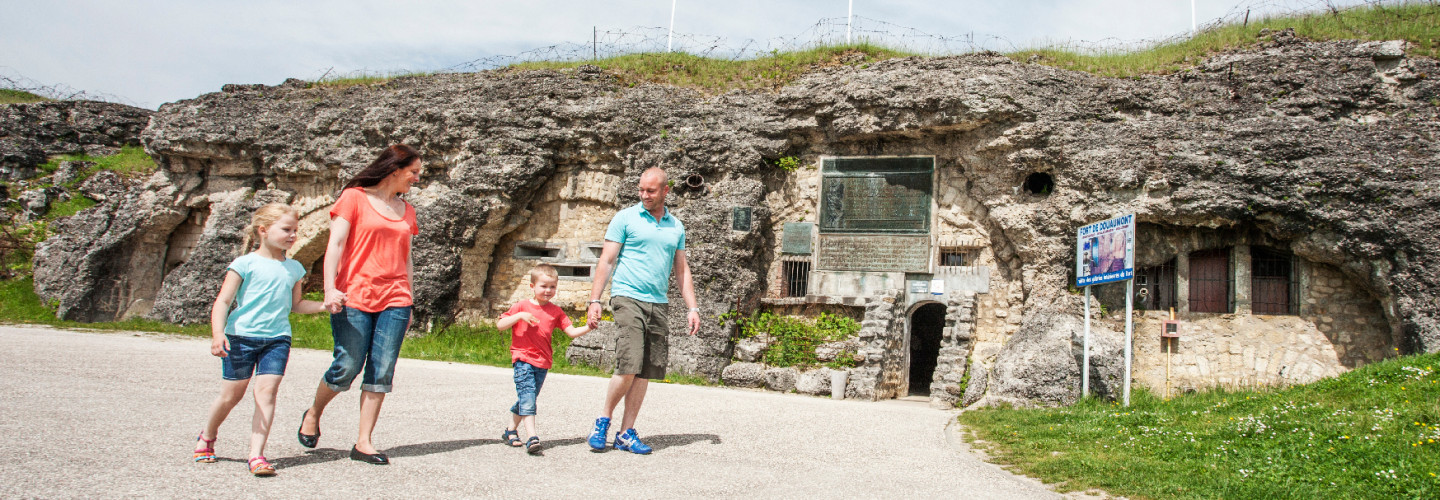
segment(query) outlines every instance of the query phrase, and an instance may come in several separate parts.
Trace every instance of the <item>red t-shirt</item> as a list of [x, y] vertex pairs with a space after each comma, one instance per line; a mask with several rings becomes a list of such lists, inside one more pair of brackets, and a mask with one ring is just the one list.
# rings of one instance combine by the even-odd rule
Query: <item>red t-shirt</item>
[[346, 306], [372, 313], [380, 312], [390, 307], [412, 306], [413, 300], [407, 265], [411, 250], [410, 237], [418, 234], [418, 225], [413, 207], [406, 203], [404, 216], [398, 220], [381, 215], [371, 204], [363, 188], [356, 187], [344, 190], [330, 212], [331, 218], [340, 217], [350, 223], [350, 229], [336, 275], [336, 288], [346, 294]]
[[568, 328], [572, 326], [571, 320], [562, 309], [552, 303], [541, 305], [534, 304], [530, 298], [517, 303], [500, 317], [504, 318], [522, 312], [528, 312], [536, 318], [537, 324], [533, 326], [524, 321], [517, 321], [512, 328], [512, 342], [511, 351], [512, 363], [516, 361], [524, 361], [538, 368], [547, 369], [552, 367], [553, 351], [551, 340], [553, 331], [557, 328]]

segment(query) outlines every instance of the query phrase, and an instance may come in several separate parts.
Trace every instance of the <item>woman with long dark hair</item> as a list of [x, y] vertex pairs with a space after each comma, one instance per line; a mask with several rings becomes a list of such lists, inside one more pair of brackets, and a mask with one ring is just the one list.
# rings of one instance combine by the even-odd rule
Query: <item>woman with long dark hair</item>
[[414, 208], [401, 198], [420, 177], [422, 166], [417, 150], [405, 145], [392, 145], [347, 183], [330, 213], [331, 219], [328, 245], [324, 260], [325, 308], [330, 312], [335, 358], [317, 388], [312, 406], [304, 413], [297, 435], [302, 446], [314, 448], [320, 435], [319, 421], [327, 405], [341, 392], [348, 390], [356, 377], [362, 375], [358, 437], [350, 453], [350, 459], [380, 465], [389, 464], [388, 457], [374, 447], [371, 438], [385, 395], [391, 391], [394, 366], [410, 323], [413, 300], [410, 278], [412, 274], [411, 238], [419, 233]]

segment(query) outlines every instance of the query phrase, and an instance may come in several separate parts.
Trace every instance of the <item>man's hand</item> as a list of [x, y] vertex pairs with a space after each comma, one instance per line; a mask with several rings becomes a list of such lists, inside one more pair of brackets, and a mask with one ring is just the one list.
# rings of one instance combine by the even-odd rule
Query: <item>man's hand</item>
[[591, 302], [587, 308], [587, 328], [594, 329], [598, 327], [601, 317], [602, 307], [599, 302]]
[[687, 315], [687, 317], [689, 328], [689, 335], [693, 336], [697, 334], [700, 327], [700, 316], [698, 311], [691, 310]]

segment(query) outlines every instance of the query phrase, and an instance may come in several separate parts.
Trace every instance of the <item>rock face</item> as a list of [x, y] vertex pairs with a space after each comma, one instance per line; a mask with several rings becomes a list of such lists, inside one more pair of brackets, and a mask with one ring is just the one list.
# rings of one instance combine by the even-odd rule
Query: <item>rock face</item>
[[[1030, 313], [1023, 319], [1021, 327], [997, 356], [989, 377], [988, 398], [993, 402], [1008, 402], [1014, 404], [1036, 404], [1069, 405], [1081, 396], [1083, 320], [1072, 315], [1046, 310]], [[1124, 374], [1123, 336], [1093, 323], [1091, 329], [1091, 388], [1099, 397], [1119, 397]]]
[[[260, 199], [287, 199], [305, 213], [296, 258], [310, 266], [324, 251], [326, 210], [344, 180], [389, 143], [411, 143], [423, 152], [427, 174], [408, 199], [417, 208], [423, 233], [416, 243], [417, 325], [454, 319], [481, 303], [472, 290], [496, 278], [490, 264], [515, 229], [532, 221], [541, 192], [562, 192], [563, 209], [608, 213], [634, 202], [638, 173], [651, 166], [665, 166], [673, 179], [702, 178], [699, 188], [677, 180], [669, 207], [688, 226], [687, 247], [705, 322], [697, 337], [684, 336], [684, 307], [670, 307], [672, 371], [720, 375], [731, 358], [730, 334], [710, 319], [730, 310], [748, 311], [759, 300], [778, 229], [770, 226], [766, 197], [792, 183], [788, 173], [770, 166], [782, 156], [810, 160], [829, 155], [936, 155], [936, 167], [964, 177], [963, 204], [981, 220], [998, 262], [997, 275], [1017, 284], [1006, 298], [1030, 312], [991, 370], [973, 364], [962, 403], [984, 387], [1008, 397], [1060, 403], [1076, 396], [1043, 388], [1043, 382], [1077, 383], [1071, 340], [1080, 299], [1069, 293], [1075, 227], [1125, 212], [1159, 227], [1242, 228], [1285, 243], [1297, 257], [1334, 267], [1379, 301], [1405, 351], [1440, 351], [1440, 205], [1440, 192], [1426, 187], [1440, 181], [1440, 66], [1434, 60], [1405, 57], [1393, 44], [1345, 42], [1306, 43], [1279, 32], [1255, 49], [1215, 56], [1197, 67], [1170, 75], [1112, 80], [986, 54], [836, 66], [813, 72], [775, 93], [733, 92], [712, 96], [692, 90], [645, 84], [630, 87], [596, 71], [505, 71], [397, 79], [384, 84], [333, 89], [288, 82], [277, 87], [242, 86], [161, 107], [143, 138], [162, 169], [146, 183], [106, 195], [107, 201], [63, 224], [63, 235], [46, 241], [36, 259], [37, 292], [60, 303], [65, 317], [97, 320], [138, 313], [183, 322], [204, 321], [207, 287], [236, 253], [234, 232]], [[883, 397], [895, 384], [863, 369], [852, 372], [851, 397]], [[757, 207], [751, 230], [733, 230], [728, 219], [732, 207]], [[1026, 194], [1018, 187], [1035, 172], [1051, 176], [1054, 190]], [[859, 349], [868, 362], [888, 362], [882, 351], [903, 347], [876, 344]], [[957, 378], [963, 364], [947, 358]]]
[[23, 179], [34, 175], [36, 166], [46, 162], [50, 155], [106, 152], [94, 148], [115, 147], [140, 144], [140, 133], [148, 124], [152, 111], [119, 104], [91, 101], [52, 101], [32, 103], [0, 105], [0, 179]]

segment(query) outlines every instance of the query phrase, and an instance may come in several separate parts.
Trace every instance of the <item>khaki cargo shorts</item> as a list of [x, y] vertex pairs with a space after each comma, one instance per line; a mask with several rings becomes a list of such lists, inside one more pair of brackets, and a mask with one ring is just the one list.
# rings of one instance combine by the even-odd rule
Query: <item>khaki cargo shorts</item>
[[666, 314], [669, 304], [644, 302], [627, 297], [618, 296], [611, 298], [610, 303], [614, 320], [618, 328], [615, 374], [620, 375], [636, 374], [640, 379], [661, 379], [665, 377], [668, 358], [668, 328]]

